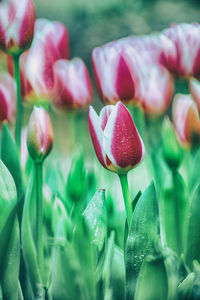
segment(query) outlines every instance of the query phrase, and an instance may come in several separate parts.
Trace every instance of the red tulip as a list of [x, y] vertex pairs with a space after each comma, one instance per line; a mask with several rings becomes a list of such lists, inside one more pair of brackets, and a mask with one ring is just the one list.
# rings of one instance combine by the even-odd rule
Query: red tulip
[[199, 115], [196, 103], [193, 101], [190, 95], [186, 95], [178, 94], [175, 97], [172, 108], [173, 120], [174, 125], [181, 143], [185, 146], [192, 146], [192, 145], [200, 142], [200, 122]]
[[199, 113], [200, 113], [200, 83], [196, 78], [195, 80], [194, 78], [190, 80], [190, 85], [189, 83], [190, 89], [190, 93], [191, 91], [192, 96], [196, 103], [197, 104]]
[[174, 56], [169, 60], [165, 62], [166, 67], [176, 75], [184, 76], [188, 77], [189, 76], [193, 76], [199, 78], [200, 76], [200, 70], [199, 66], [200, 62], [200, 38], [199, 40], [200, 32], [200, 24], [189, 24], [183, 23], [181, 24], [175, 25], [168, 29], [164, 31], [165, 35], [173, 42], [176, 48], [176, 52]]
[[114, 104], [119, 100], [130, 101], [135, 98], [135, 89], [137, 78], [134, 77], [134, 72], [132, 72], [128, 63], [123, 55], [123, 51], [119, 48], [115, 46], [117, 45], [113, 42], [113, 43], [100, 48], [95, 48], [92, 53], [92, 59], [94, 75], [97, 88], [99, 95], [104, 102], [110, 104]]
[[137, 166], [143, 159], [145, 153], [145, 149], [141, 138], [136, 128], [133, 120], [130, 113], [126, 107], [119, 101], [116, 106], [110, 105], [104, 107], [101, 111], [99, 117], [96, 113], [94, 109], [90, 106], [89, 111], [89, 125], [90, 133], [94, 148], [97, 156], [101, 164], [107, 169], [111, 171], [115, 172], [119, 174], [125, 174], [131, 169]]
[[90, 103], [92, 99], [92, 86], [88, 71], [83, 61], [79, 58], [75, 58], [70, 61], [62, 59], [56, 61], [54, 65], [54, 77], [55, 81], [54, 90], [53, 96], [54, 104], [57, 108], [82, 108], [87, 107]]
[[28, 126], [27, 141], [28, 150], [34, 162], [40, 162], [44, 160], [51, 150], [53, 145], [53, 131], [51, 121], [49, 116], [46, 110], [42, 107], [34, 107], [32, 114], [31, 114]]
[[33, 37], [34, 32], [35, 12], [35, 8], [33, 0], [7, 0], [0, 3], [0, 47], [5, 51], [13, 55], [19, 55], [25, 50], [30, 47]]
[[[44, 19], [38, 19], [35, 24], [35, 34], [33, 43], [30, 49], [22, 54], [20, 59], [21, 86], [23, 98], [26, 102], [32, 102], [34, 103], [43, 101], [47, 101], [51, 98], [51, 94], [54, 84], [53, 65], [55, 61], [61, 58], [68, 58], [69, 54], [69, 50], [68, 35], [67, 31], [65, 27], [62, 23], [56, 22], [52, 22], [48, 20]], [[9, 57], [8, 60], [8, 68], [10, 73], [13, 74], [13, 69], [12, 64]]]
[[1, 125], [3, 121], [6, 120], [10, 123], [11, 123], [15, 120], [16, 110], [16, 89], [15, 82], [12, 77], [8, 74], [7, 73], [3, 73], [1, 74], [0, 75], [0, 123]]

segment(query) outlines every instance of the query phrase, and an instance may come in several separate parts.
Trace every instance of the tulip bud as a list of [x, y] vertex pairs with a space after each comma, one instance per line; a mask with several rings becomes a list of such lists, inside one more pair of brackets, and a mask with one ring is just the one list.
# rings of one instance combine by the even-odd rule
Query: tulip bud
[[33, 0], [11, 0], [7, 1], [2, 1], [0, 4], [0, 47], [5, 51], [13, 55], [19, 55], [28, 48], [30, 47], [33, 37], [34, 32], [35, 12], [35, 6]]
[[90, 133], [94, 148], [97, 156], [101, 164], [107, 169], [111, 171], [115, 172], [119, 174], [126, 174], [130, 170], [138, 165], [142, 161], [144, 157], [145, 151], [144, 145], [140, 136], [136, 128], [133, 120], [130, 113], [126, 107], [120, 102], [118, 102], [117, 105], [109, 105], [104, 107], [101, 111], [99, 117], [96, 113], [92, 107], [90, 107], [89, 112], [89, 125]]
[[68, 177], [66, 189], [68, 194], [72, 200], [76, 202], [80, 201], [86, 189], [86, 175], [84, 163], [84, 157], [82, 151], [79, 149], [75, 154], [72, 160]]
[[44, 160], [51, 150], [53, 145], [53, 131], [51, 121], [49, 116], [46, 110], [42, 107], [34, 107], [32, 114], [31, 114], [28, 127], [27, 140], [28, 151], [35, 163], [37, 162], [41, 162]]
[[178, 141], [172, 124], [168, 117], [166, 117], [163, 122], [162, 131], [162, 140], [163, 150], [163, 154], [165, 161], [171, 169], [177, 169], [182, 161], [183, 155], [183, 151]]
[[175, 128], [177, 132], [178, 137], [183, 146], [191, 146], [193, 147], [200, 144], [200, 122], [199, 115], [196, 103], [193, 100], [190, 95], [187, 95], [177, 94], [174, 99], [172, 109], [172, 117]]
[[197, 104], [199, 113], [200, 113], [200, 81], [196, 79], [192, 78], [194, 79], [191, 79], [189, 84], [191, 95], [192, 93], [192, 96], [196, 103]]

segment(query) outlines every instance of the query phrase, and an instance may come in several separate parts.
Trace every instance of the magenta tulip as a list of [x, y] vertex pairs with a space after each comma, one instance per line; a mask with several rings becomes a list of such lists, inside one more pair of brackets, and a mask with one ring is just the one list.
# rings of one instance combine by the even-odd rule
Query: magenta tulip
[[196, 144], [199, 144], [200, 140], [200, 122], [198, 110], [196, 103], [195, 103], [190, 95], [187, 95], [177, 94], [174, 99], [172, 110], [173, 122], [178, 135], [179, 139], [183, 146], [192, 146]]
[[144, 145], [140, 136], [136, 128], [133, 120], [130, 113], [126, 107], [119, 101], [116, 106], [110, 105], [104, 107], [101, 111], [99, 117], [96, 113], [94, 109], [90, 106], [89, 111], [89, 126], [91, 137], [96, 154], [101, 164], [107, 169], [111, 171], [115, 172], [119, 174], [126, 174], [130, 170], [138, 165], [143, 159], [145, 152]]
[[55, 107], [60, 108], [79, 108], [81, 109], [87, 107], [91, 103], [92, 99], [92, 86], [88, 71], [83, 61], [79, 58], [75, 58], [70, 61], [62, 59], [56, 61], [53, 68], [54, 70], [54, 81], [55, 79], [53, 98]]
[[6, 120], [10, 123], [14, 122], [16, 114], [16, 86], [14, 80], [10, 75], [6, 73], [2, 73], [1, 75], [0, 73], [0, 126], [4, 120]]
[[176, 52], [174, 56], [169, 60], [165, 62], [166, 67], [175, 74], [181, 76], [188, 77], [193, 76], [199, 78], [200, 76], [200, 67], [199, 69], [200, 61], [200, 38], [199, 40], [200, 32], [200, 24], [189, 24], [183, 23], [175, 25], [168, 29], [164, 31], [165, 35], [173, 42], [176, 48]]
[[190, 84], [189, 85], [191, 94], [197, 105], [199, 113], [200, 113], [200, 81], [196, 79], [194, 79], [194, 78], [190, 80]]
[[35, 12], [35, 8], [33, 0], [7, 0], [0, 3], [0, 47], [5, 51], [13, 55], [19, 55], [25, 50], [30, 47], [33, 37], [34, 32]]

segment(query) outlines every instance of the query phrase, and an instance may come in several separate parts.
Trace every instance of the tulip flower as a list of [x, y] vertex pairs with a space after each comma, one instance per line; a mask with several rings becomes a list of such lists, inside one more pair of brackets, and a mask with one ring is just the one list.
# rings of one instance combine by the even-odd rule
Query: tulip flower
[[[22, 92], [23, 100], [30, 103], [43, 102], [50, 100], [52, 91], [54, 84], [53, 65], [55, 61], [61, 58], [69, 58], [69, 48], [68, 35], [67, 31], [65, 27], [62, 23], [58, 22], [54, 22], [44, 19], [38, 19], [35, 23], [35, 34], [33, 43], [31, 48], [27, 51], [22, 54], [20, 58], [21, 91]], [[13, 70], [12, 63], [9, 57], [7, 63], [10, 74], [13, 74]]]
[[33, 111], [30, 117], [28, 128], [27, 139], [27, 144], [29, 153], [34, 161], [35, 162], [41, 162], [44, 160], [51, 150], [53, 145], [53, 131], [51, 121], [49, 116], [47, 112], [44, 108], [40, 107], [34, 107]]
[[54, 72], [54, 82], [55, 80], [54, 86], [53, 101], [54, 105], [58, 108], [82, 108], [87, 107], [90, 103], [92, 99], [92, 86], [88, 71], [83, 61], [79, 58], [75, 58], [70, 61], [62, 59], [56, 61], [53, 68]]
[[191, 96], [187, 95], [177, 94], [174, 99], [172, 110], [173, 122], [179, 138], [181, 143], [185, 146], [194, 146], [200, 142], [200, 122], [198, 110], [196, 103], [193, 101]]
[[123, 51], [117, 47], [115, 47], [115, 43], [100, 48], [95, 48], [92, 53], [92, 59], [94, 75], [98, 93], [100, 97], [105, 103], [110, 104], [115, 104], [119, 100], [130, 101], [135, 98], [135, 92], [137, 81], [137, 79], [131, 71], [130, 67], [123, 55]]
[[163, 32], [174, 44], [176, 48], [176, 52], [174, 56], [169, 60], [165, 63], [167, 68], [171, 71], [176, 75], [187, 77], [193, 76], [199, 78], [200, 76], [200, 71], [199, 67], [200, 59], [200, 38], [199, 40], [200, 32], [200, 24], [189, 24], [183, 23], [181, 24], [175, 25], [168, 29]]
[[35, 12], [35, 8], [33, 0], [7, 0], [0, 3], [0, 47], [5, 51], [13, 55], [19, 55], [25, 50], [30, 47], [33, 37], [34, 32]]
[[110, 105], [107, 106], [102, 109], [99, 116], [96, 113], [94, 109], [90, 106], [89, 113], [89, 124], [90, 134], [96, 154], [101, 164], [108, 170], [118, 173], [122, 188], [127, 215], [128, 226], [130, 225], [132, 214], [132, 210], [130, 197], [128, 187], [127, 176], [127, 172], [138, 165], [143, 160], [145, 152], [144, 145], [136, 128], [130, 113], [126, 107], [119, 101], [116, 106]]
[[200, 113], [200, 84], [199, 80], [192, 78], [194, 79], [191, 79], [189, 84], [191, 95], [192, 93], [192, 96], [196, 103], [197, 104], [199, 113]]
[[14, 79], [8, 74], [7, 73], [4, 73], [0, 74], [0, 123], [1, 125], [3, 121], [6, 120], [10, 123], [11, 123], [15, 120], [16, 112], [16, 87]]

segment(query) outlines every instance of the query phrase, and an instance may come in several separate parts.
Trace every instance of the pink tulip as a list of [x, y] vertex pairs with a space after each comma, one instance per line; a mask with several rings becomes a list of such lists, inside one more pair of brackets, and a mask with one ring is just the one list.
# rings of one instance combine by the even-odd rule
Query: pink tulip
[[176, 54], [169, 60], [165, 62], [166, 67], [175, 74], [178, 75], [187, 77], [193, 76], [199, 78], [200, 76], [200, 70], [199, 66], [200, 62], [200, 38], [199, 40], [200, 32], [200, 24], [189, 24], [183, 23], [181, 24], [175, 25], [168, 29], [164, 31], [165, 35], [173, 42], [176, 48]]
[[70, 61], [62, 59], [56, 61], [53, 68], [54, 70], [54, 77], [55, 81], [54, 90], [53, 96], [54, 104], [57, 108], [82, 108], [87, 107], [90, 103], [92, 99], [92, 86], [88, 71], [83, 61], [79, 58], [75, 58]]
[[35, 12], [35, 8], [33, 0], [7, 0], [0, 3], [0, 47], [5, 51], [13, 55], [19, 55], [25, 50], [30, 47], [33, 37], [34, 32]]
[[96, 113], [94, 109], [90, 106], [89, 111], [89, 125], [90, 133], [94, 148], [97, 156], [101, 164], [107, 169], [111, 171], [115, 172], [119, 174], [125, 174], [131, 169], [137, 166], [143, 159], [145, 153], [145, 149], [141, 138], [136, 128], [133, 120], [127, 108], [119, 101], [115, 106], [111, 105], [105, 106], [101, 111], [99, 117]]
[[[23, 98], [26, 102], [32, 102], [34, 103], [44, 101], [48, 101], [51, 97], [51, 93], [53, 89], [54, 84], [53, 65], [55, 61], [61, 58], [68, 58], [69, 54], [69, 48], [68, 35], [67, 31], [65, 27], [62, 23], [57, 22], [53, 22], [45, 19], [38, 19], [35, 24], [35, 34], [34, 38], [33, 43], [30, 49], [22, 54], [20, 59], [21, 86]], [[9, 57], [8, 59], [8, 65], [10, 73], [13, 74], [13, 68]]]
[[135, 89], [137, 79], [134, 75], [134, 72], [131, 71], [129, 66], [123, 55], [123, 50], [117, 47], [115, 41], [113, 43], [100, 48], [95, 48], [92, 53], [92, 59], [94, 75], [97, 88], [100, 97], [105, 103], [112, 104], [116, 103], [119, 100], [130, 101], [135, 98]]
[[200, 142], [200, 122], [199, 115], [196, 103], [193, 101], [190, 95], [187, 95], [177, 94], [174, 99], [172, 110], [172, 112], [173, 122], [179, 138], [181, 143], [185, 146], [190, 146], [194, 144], [195, 143]]
[[16, 88], [14, 79], [8, 74], [7, 73], [4, 73], [0, 74], [0, 123], [1, 125], [3, 121], [6, 120], [10, 123], [11, 123], [15, 120], [16, 110]]
[[200, 113], [200, 82], [196, 79], [192, 78], [194, 79], [191, 79], [189, 84], [190, 88], [190, 93], [191, 91], [192, 96], [196, 103], [197, 104], [199, 113]]
[[53, 146], [53, 130], [50, 118], [46, 110], [42, 107], [34, 107], [34, 108], [30, 117], [29, 123], [28, 125], [27, 140], [27, 144], [28, 150], [34, 162], [40, 162], [44, 160], [51, 150]]

